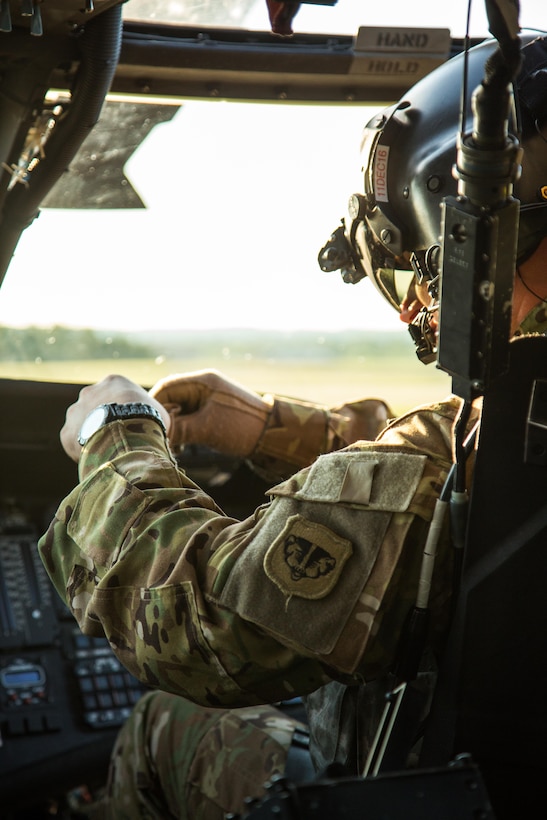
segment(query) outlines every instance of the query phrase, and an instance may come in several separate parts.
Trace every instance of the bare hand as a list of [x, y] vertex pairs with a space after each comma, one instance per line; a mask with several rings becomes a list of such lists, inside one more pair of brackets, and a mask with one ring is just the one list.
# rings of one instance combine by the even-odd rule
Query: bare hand
[[78, 435], [83, 422], [89, 413], [95, 408], [102, 404], [139, 402], [155, 406], [161, 414], [168, 432], [171, 423], [169, 414], [161, 404], [152, 397], [148, 391], [125, 377], [118, 375], [109, 375], [98, 383], [84, 387], [80, 392], [78, 400], [67, 409], [65, 423], [60, 432], [61, 443], [67, 455], [75, 461], [79, 461], [82, 449], [78, 441]]
[[149, 392], [170, 412], [172, 421], [170, 442], [173, 447], [187, 443], [203, 444], [227, 455], [246, 457], [253, 452], [266, 424], [272, 405], [258, 394], [225, 377], [220, 372], [205, 370], [170, 376], [158, 382]]

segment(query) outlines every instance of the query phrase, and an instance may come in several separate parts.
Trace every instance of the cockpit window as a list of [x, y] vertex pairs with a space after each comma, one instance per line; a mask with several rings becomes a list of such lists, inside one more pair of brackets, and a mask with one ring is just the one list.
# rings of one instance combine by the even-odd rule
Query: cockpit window
[[[344, 285], [338, 275], [321, 272], [316, 255], [346, 212], [348, 196], [362, 187], [359, 154], [361, 130], [374, 113], [392, 101], [328, 103], [240, 102], [219, 99], [122, 97], [119, 93], [108, 98], [99, 121], [64, 175], [43, 201], [39, 218], [23, 232], [0, 293], [0, 377], [89, 383], [116, 369], [148, 386], [168, 373], [214, 366], [252, 387], [333, 403], [366, 392], [392, 396], [397, 379], [372, 382], [370, 367], [385, 378], [386, 329], [405, 365], [413, 355], [404, 325], [369, 283]], [[270, 30], [266, 0], [182, 0], [170, 2], [131, 0], [123, 6], [124, 19], [201, 26]], [[340, 0], [335, 6], [302, 4], [294, 21], [297, 31], [355, 35], [360, 26], [386, 25], [386, 7]], [[397, 25], [447, 27], [455, 37], [464, 34], [465, 21], [460, 4], [407, 4], [398, 4]], [[424, 400], [423, 380], [440, 380], [445, 375], [417, 364], [412, 376], [418, 400]], [[474, 4], [472, 30], [475, 35], [487, 34], [482, 4]], [[544, 0], [529, 0], [522, 9], [522, 22], [539, 17]]]
[[[365, 3], [358, 0], [337, 0], [334, 6], [302, 2], [294, 21], [294, 27], [298, 32], [344, 34], [355, 35], [360, 26], [399, 26], [423, 28], [449, 28], [453, 37], [463, 37], [466, 30], [466, 4], [456, 3], [409, 3], [405, 2]], [[192, 26], [233, 27], [265, 31], [270, 30], [266, 0], [158, 0], [130, 0], [124, 7], [124, 18], [130, 20], [149, 21], [180, 24]], [[520, 19], [522, 27], [536, 26], [543, 17], [543, 0], [527, 0], [521, 4]], [[470, 30], [473, 36], [488, 36], [488, 27], [484, 2], [476, 2], [471, 5]]]
[[[37, 221], [23, 233], [2, 287], [0, 325], [10, 326], [0, 361], [0, 376], [85, 383], [120, 371], [149, 386], [170, 373], [214, 367], [256, 388], [335, 403], [362, 391], [367, 370], [386, 371], [377, 355], [386, 355], [385, 328], [395, 330], [395, 352], [407, 361], [413, 357], [404, 327], [369, 282], [345, 285], [338, 273], [324, 274], [317, 264], [317, 253], [346, 210], [348, 194], [360, 186], [359, 144], [362, 127], [376, 109], [360, 106], [259, 104], [216, 101], [182, 100], [137, 105], [134, 101], [112, 99], [75, 162], [49, 195]], [[432, 378], [422, 365], [417, 380]]]

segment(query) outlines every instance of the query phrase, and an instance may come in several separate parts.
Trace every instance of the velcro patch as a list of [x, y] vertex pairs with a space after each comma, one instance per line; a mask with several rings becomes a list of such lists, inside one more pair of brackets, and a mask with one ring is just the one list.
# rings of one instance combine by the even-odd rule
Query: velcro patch
[[264, 569], [269, 579], [287, 596], [296, 596], [309, 599], [318, 599], [327, 595], [333, 588], [339, 579], [344, 565], [352, 553], [352, 545], [350, 541], [337, 535], [324, 525], [306, 519], [299, 515], [289, 516], [283, 529], [267, 551], [264, 560]]
[[379, 463], [377, 459], [372, 459], [365, 461], [362, 460], [349, 462], [340, 490], [339, 500], [343, 503], [353, 503], [370, 504], [375, 469]]
[[402, 512], [408, 509], [417, 490], [428, 456], [401, 452], [381, 452], [369, 449], [352, 452], [336, 452], [320, 456], [309, 469], [303, 486], [295, 491], [291, 480], [269, 490], [272, 495], [290, 495], [299, 500], [336, 504], [340, 503], [367, 507], [394, 512]]

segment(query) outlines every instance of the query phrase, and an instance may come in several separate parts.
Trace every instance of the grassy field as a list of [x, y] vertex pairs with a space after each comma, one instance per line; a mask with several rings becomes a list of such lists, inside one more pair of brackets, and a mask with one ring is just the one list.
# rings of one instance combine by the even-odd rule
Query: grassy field
[[387, 400], [396, 416], [416, 405], [442, 398], [450, 392], [451, 382], [448, 375], [436, 369], [433, 365], [423, 366], [410, 350], [407, 356], [388, 358], [357, 357], [304, 361], [247, 358], [234, 359], [219, 357], [174, 359], [128, 359], [49, 362], [0, 362], [0, 378], [71, 382], [84, 384], [98, 380], [110, 373], [120, 373], [148, 387], [161, 378], [176, 373], [215, 368], [249, 388], [262, 392], [273, 392], [334, 406], [347, 400], [364, 397], [375, 397]]

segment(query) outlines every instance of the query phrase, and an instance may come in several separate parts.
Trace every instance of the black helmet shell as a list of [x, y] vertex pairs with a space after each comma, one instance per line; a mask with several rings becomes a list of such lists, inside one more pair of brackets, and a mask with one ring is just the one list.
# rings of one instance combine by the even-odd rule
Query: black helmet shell
[[[498, 47], [497, 40], [489, 40], [449, 60], [419, 82], [397, 103], [372, 119], [364, 129], [362, 147], [364, 182], [364, 198], [359, 214], [347, 231], [356, 258], [386, 298], [397, 308], [401, 297], [400, 289], [394, 281], [394, 271], [411, 269], [410, 254], [429, 249], [438, 243], [441, 226], [441, 203], [444, 197], [457, 194], [457, 180], [452, 172], [457, 158], [458, 134], [472, 129], [471, 95], [484, 78], [486, 62]], [[547, 142], [542, 128], [547, 118], [547, 36], [521, 35], [523, 63], [515, 88], [515, 115], [508, 130], [520, 140], [523, 151], [522, 172], [514, 187], [514, 196], [521, 201], [518, 260], [530, 255], [547, 231]], [[466, 108], [463, 124], [461, 115], [464, 60], [467, 66]]]

